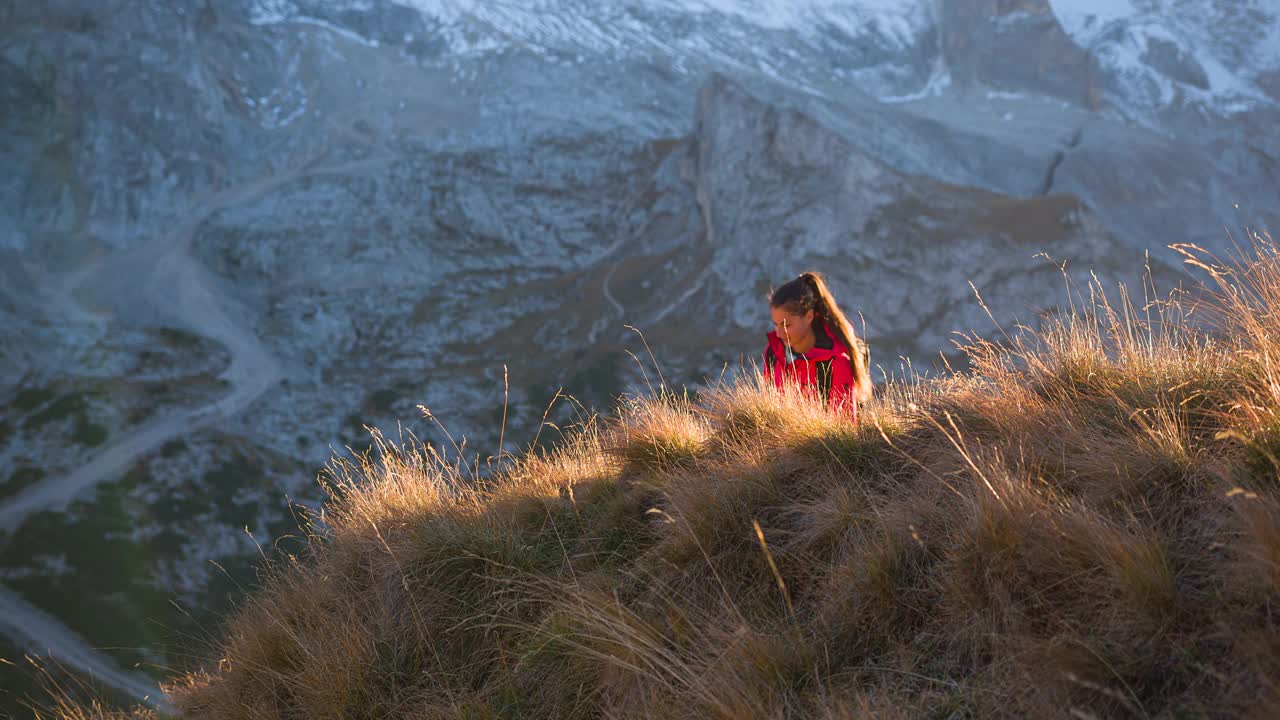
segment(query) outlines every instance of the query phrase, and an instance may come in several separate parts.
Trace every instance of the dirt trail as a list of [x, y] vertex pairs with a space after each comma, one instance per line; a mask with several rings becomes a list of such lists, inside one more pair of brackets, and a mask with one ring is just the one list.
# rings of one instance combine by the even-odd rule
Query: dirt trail
[[[214, 421], [236, 415], [282, 378], [282, 371], [274, 357], [258, 338], [231, 315], [233, 300], [219, 296], [212, 274], [190, 255], [190, 246], [199, 227], [218, 210], [252, 201], [287, 183], [311, 175], [361, 172], [387, 163], [387, 157], [377, 157], [328, 167], [308, 166], [264, 178], [217, 194], [193, 208], [175, 236], [158, 234], [142, 247], [127, 250], [131, 257], [154, 261], [153, 267], [139, 269], [138, 284], [177, 290], [175, 297], [151, 297], [151, 302], [164, 305], [186, 328], [224, 344], [231, 355], [231, 363], [221, 376], [231, 385], [230, 393], [205, 407], [173, 413], [154, 419], [112, 441], [90, 461], [69, 474], [47, 479], [27, 488], [0, 507], [0, 531], [15, 531], [33, 511], [63, 509], [68, 503], [99, 483], [119, 477], [140, 457], [172, 440]], [[79, 283], [89, 283], [105, 263], [100, 259], [93, 268], [79, 272]], [[75, 291], [75, 283], [65, 288], [70, 297]], [[75, 307], [73, 295], [67, 303]]]
[[190, 329], [225, 345], [231, 355], [231, 363], [221, 376], [232, 387], [228, 394], [207, 406], [194, 410], [172, 413], [152, 420], [116, 439], [89, 461], [69, 474], [51, 478], [27, 488], [0, 507], [0, 530], [15, 531], [33, 511], [57, 510], [99, 483], [119, 477], [140, 457], [173, 439], [218, 419], [233, 416], [277, 382], [282, 375], [278, 364], [258, 338], [231, 318], [225, 309], [229, 303], [210, 288], [208, 272], [186, 252], [197, 222], [184, 229], [173, 249], [159, 258], [150, 274], [164, 279], [164, 285], [178, 289], [177, 297], [152, 298], [152, 302], [166, 302], [170, 310]]
[[[154, 293], [148, 300], [165, 306], [187, 329], [223, 343], [230, 353], [231, 363], [221, 376], [232, 388], [225, 396], [199, 409], [170, 413], [143, 424], [111, 442], [91, 460], [69, 474], [48, 479], [27, 488], [0, 507], [0, 532], [13, 534], [33, 512], [60, 509], [99, 484], [117, 479], [142, 457], [170, 441], [216, 421], [235, 416], [271, 388], [284, 376], [278, 361], [254, 333], [235, 318], [235, 300], [219, 295], [218, 284], [208, 270], [189, 253], [197, 229], [218, 210], [252, 201], [285, 184], [309, 175], [362, 172], [387, 164], [389, 156], [381, 156], [322, 168], [313, 163], [239, 186], [197, 202], [175, 234], [158, 234], [141, 247], [128, 250], [129, 256], [152, 265], [137, 267], [137, 282], [147, 287], [177, 291], [171, 296]], [[34, 653], [51, 657], [69, 668], [77, 669], [140, 700], [150, 697], [154, 705], [161, 696], [153, 682], [124, 671], [57, 620], [0, 585], [0, 630]], [[87, 316], [74, 299], [75, 288], [90, 281], [108, 265], [101, 258], [65, 286], [66, 304], [81, 316]]]

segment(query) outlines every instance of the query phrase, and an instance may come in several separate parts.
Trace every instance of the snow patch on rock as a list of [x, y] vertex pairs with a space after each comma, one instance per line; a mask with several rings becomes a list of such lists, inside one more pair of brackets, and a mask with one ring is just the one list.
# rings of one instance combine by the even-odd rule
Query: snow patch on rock
[[1060, 23], [1075, 42], [1094, 53], [1113, 80], [1118, 103], [1142, 114], [1182, 103], [1198, 105], [1225, 117], [1274, 103], [1258, 85], [1259, 75], [1280, 68], [1280, 6], [1270, 0], [1240, 0], [1224, 3], [1201, 0], [1049, 0]]

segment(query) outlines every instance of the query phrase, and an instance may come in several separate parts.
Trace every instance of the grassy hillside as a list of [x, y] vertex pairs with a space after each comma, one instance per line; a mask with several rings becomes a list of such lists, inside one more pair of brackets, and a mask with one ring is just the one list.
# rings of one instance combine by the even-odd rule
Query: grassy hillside
[[466, 467], [450, 466], [429, 448], [381, 440], [368, 459], [331, 466], [332, 498], [307, 554], [275, 565], [266, 589], [248, 598], [204, 671], [174, 681], [170, 697], [186, 718], [222, 720], [253, 718], [891, 718], [1038, 717], [1087, 718], [1280, 717], [1280, 289], [1280, 254], [1263, 242], [1249, 260], [1228, 270], [1183, 249], [1214, 286], [1205, 303], [1185, 298], [1136, 307], [1119, 297], [1108, 303], [1095, 287], [1070, 315], [1032, 330], [1009, 328], [1001, 343], [966, 342], [973, 370], [939, 379], [896, 382], [866, 408], [857, 427], [802, 400], [747, 383], [716, 388], [693, 399], [664, 395], [628, 401], [611, 418], [587, 421], [554, 450], [505, 460], [490, 480], [474, 482]]

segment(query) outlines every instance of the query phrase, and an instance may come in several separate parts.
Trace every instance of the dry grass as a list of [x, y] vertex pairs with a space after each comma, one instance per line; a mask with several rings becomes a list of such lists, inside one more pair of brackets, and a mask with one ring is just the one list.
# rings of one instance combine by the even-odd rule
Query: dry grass
[[[1280, 709], [1280, 318], [1280, 255], [1263, 241], [1249, 259], [1228, 270], [1185, 248], [1216, 285], [1208, 296], [1135, 306], [1122, 296], [1113, 304], [1096, 287], [1074, 310], [1035, 329], [1017, 328], [999, 342], [968, 341], [973, 371], [934, 380], [896, 383], [865, 408], [857, 428], [803, 399], [746, 381], [705, 391], [698, 400], [668, 396], [628, 401], [613, 421], [588, 423], [554, 451], [527, 454], [482, 482], [415, 443], [378, 442], [373, 456], [331, 467], [333, 497], [307, 557], [277, 563], [272, 581], [230, 620], [222, 649], [206, 668], [169, 686], [171, 701], [189, 718], [653, 718], [1274, 717]], [[1190, 320], [1212, 318], [1207, 331]]]
[[[36, 720], [158, 720], [165, 716], [149, 708], [139, 707], [129, 711], [112, 708], [110, 703], [103, 700], [104, 688], [88, 679], [79, 676], [60, 664], [31, 656], [25, 656], [23, 664], [30, 677], [35, 678], [41, 693], [26, 696], [17, 701]], [[0, 665], [18, 666], [11, 661], [0, 660]]]
[[62, 698], [48, 708], [32, 708], [32, 716], [34, 720], [159, 720], [161, 716], [153, 711], [144, 709], [136, 709], [132, 711], [120, 711], [107, 708], [99, 701], [84, 703]]

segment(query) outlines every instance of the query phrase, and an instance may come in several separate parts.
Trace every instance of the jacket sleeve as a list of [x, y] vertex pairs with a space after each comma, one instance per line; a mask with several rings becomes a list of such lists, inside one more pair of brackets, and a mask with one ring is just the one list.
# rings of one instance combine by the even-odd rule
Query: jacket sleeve
[[767, 344], [763, 354], [763, 361], [761, 367], [761, 372], [766, 383], [770, 385], [774, 383], [774, 365], [776, 360], [770, 347]]
[[843, 353], [832, 360], [832, 380], [829, 405], [832, 409], [837, 409], [848, 415], [856, 422], [857, 418], [857, 397], [853, 382], [852, 364], [849, 355]]

